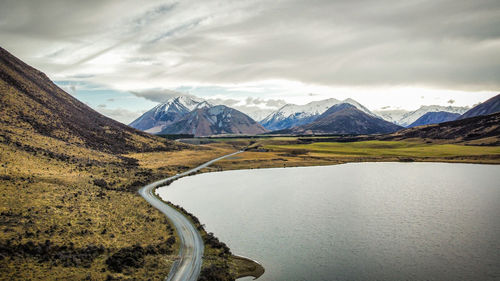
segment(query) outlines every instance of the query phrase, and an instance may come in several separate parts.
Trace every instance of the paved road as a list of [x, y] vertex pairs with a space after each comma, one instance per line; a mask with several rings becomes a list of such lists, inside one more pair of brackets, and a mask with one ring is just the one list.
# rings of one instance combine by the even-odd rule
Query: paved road
[[183, 173], [152, 183], [143, 187], [139, 191], [140, 195], [152, 205], [166, 215], [174, 225], [181, 240], [180, 247], [179, 258], [174, 264], [166, 280], [179, 281], [195, 281], [198, 279], [201, 269], [204, 244], [200, 234], [195, 227], [186, 217], [176, 210], [157, 198], [153, 193], [155, 188], [163, 186], [168, 182], [193, 173], [208, 166], [217, 161], [234, 155], [243, 152], [239, 151], [209, 161], [195, 168]]

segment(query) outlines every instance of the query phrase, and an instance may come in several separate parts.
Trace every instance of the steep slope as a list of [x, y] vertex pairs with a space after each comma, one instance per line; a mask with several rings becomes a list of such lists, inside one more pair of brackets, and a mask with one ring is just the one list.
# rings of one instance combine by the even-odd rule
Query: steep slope
[[311, 102], [305, 105], [301, 105], [287, 104], [268, 116], [260, 122], [267, 130], [278, 130], [290, 128], [310, 123], [317, 119], [324, 112], [334, 105], [342, 103], [347, 103], [352, 105], [369, 115], [376, 116], [366, 108], [354, 100], [348, 99], [342, 101], [332, 98], [324, 100]]
[[[138, 131], [101, 115], [67, 94], [55, 85], [41, 72], [29, 66], [0, 47], [0, 164], [0, 185], [2, 189], [2, 200], [0, 216], [0, 253], [2, 265], [2, 279], [13, 280], [82, 280], [91, 276], [93, 280], [100, 280], [120, 278], [117, 271], [128, 270], [132, 279], [159, 279], [155, 276], [167, 276], [170, 262], [168, 255], [175, 250], [173, 243], [164, 243], [170, 237], [169, 230], [173, 228], [165, 223], [164, 216], [152, 208], [136, 194], [137, 187], [154, 177], [151, 170], [140, 167], [138, 160], [120, 153], [159, 150], [172, 150], [185, 147]], [[131, 268], [115, 258], [122, 253], [143, 252], [146, 247], [155, 250], [146, 255], [129, 257], [129, 262], [139, 267]]]
[[166, 126], [179, 120], [188, 113], [196, 109], [211, 107], [212, 105], [206, 101], [190, 96], [177, 96], [169, 99], [165, 102], [156, 106], [129, 124], [132, 127], [150, 133], [158, 133]]
[[428, 112], [422, 116], [414, 122], [408, 126], [408, 128], [425, 125], [435, 124], [445, 122], [456, 120], [460, 115], [461, 114], [456, 113], [444, 112]]
[[97, 150], [118, 153], [132, 151], [144, 151], [156, 149], [166, 149], [173, 144], [141, 132], [101, 115], [62, 90], [58, 87], [43, 73], [29, 66], [0, 47], [0, 112], [0, 128], [4, 142], [11, 142], [32, 143], [36, 146], [42, 145], [44, 143], [34, 142], [35, 135], [45, 139], [49, 138]]
[[360, 110], [351, 104], [343, 103], [333, 106], [316, 119], [314, 122], [290, 129], [292, 133], [299, 134], [369, 134], [390, 133], [401, 129], [401, 127], [376, 117], [371, 116]]
[[468, 107], [441, 106], [437, 105], [431, 105], [427, 106], [422, 106], [418, 109], [414, 111], [409, 112], [403, 115], [396, 123], [401, 126], [406, 127], [408, 126], [425, 114], [429, 112], [445, 112], [462, 114], [468, 110]]
[[[42, 73], [30, 67], [4, 50], [0, 49], [0, 185], [2, 189], [2, 202], [0, 210], [0, 263], [2, 280], [119, 280], [124, 278], [132, 280], [164, 280], [176, 259], [179, 248], [178, 237], [173, 226], [162, 213], [147, 203], [137, 192], [138, 188], [152, 181], [182, 172], [191, 167], [227, 153], [225, 149], [197, 148], [169, 141], [136, 130], [100, 115], [58, 88]], [[214, 236], [205, 234], [206, 252], [203, 267], [217, 273], [218, 280], [234, 280], [235, 276], [230, 276], [229, 249]], [[210, 279], [210, 273], [203, 269], [201, 278]], [[151, 163], [151, 157], [159, 159], [158, 164]]]
[[248, 134], [250, 135], [263, 133], [267, 131], [258, 123], [240, 111], [233, 109], [223, 105], [213, 106], [215, 107], [194, 110], [178, 121], [165, 127], [159, 134], [192, 134], [196, 136], [205, 136], [221, 134]]
[[500, 111], [500, 94], [478, 105], [466, 112], [461, 116], [457, 119], [464, 119], [476, 116], [492, 114]]
[[413, 138], [442, 140], [450, 143], [468, 141], [481, 140], [481, 143], [500, 145], [500, 113], [495, 113], [489, 115], [479, 116], [442, 123], [417, 127], [402, 130], [384, 137], [381, 139], [388, 140], [397, 140]]

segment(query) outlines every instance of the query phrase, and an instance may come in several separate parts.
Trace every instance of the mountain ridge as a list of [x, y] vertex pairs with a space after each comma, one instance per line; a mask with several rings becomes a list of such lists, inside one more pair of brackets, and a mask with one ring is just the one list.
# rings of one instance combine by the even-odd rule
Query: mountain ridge
[[360, 110], [370, 115], [375, 116], [371, 111], [356, 101], [350, 98], [341, 101], [334, 98], [310, 102], [304, 105], [287, 104], [274, 112], [260, 122], [267, 130], [279, 130], [286, 129], [307, 124], [312, 122], [331, 107], [337, 104], [346, 103], [351, 104]]
[[500, 112], [487, 115], [483, 115], [441, 123], [408, 128], [399, 131], [382, 137], [381, 140], [425, 139], [441, 140], [445, 142], [457, 143], [460, 142], [482, 140], [479, 144], [486, 143], [489, 145], [500, 145]]
[[497, 95], [478, 105], [474, 107], [461, 115], [458, 119], [462, 119], [483, 115], [487, 115], [492, 114], [498, 112], [500, 112], [500, 94]]
[[423, 115], [407, 127], [408, 128], [419, 126], [426, 125], [441, 123], [455, 120], [462, 115], [459, 115], [461, 114], [440, 111], [438, 112], [428, 112]]
[[173, 144], [137, 130], [104, 116], [65, 92], [51, 81], [44, 73], [28, 65], [17, 58], [4, 49], [0, 48], [0, 95], [2, 113], [0, 117], [1, 128], [4, 138], [23, 140], [30, 142], [30, 133], [98, 150], [116, 153], [167, 149]]
[[375, 111], [376, 114], [384, 119], [384, 120], [389, 121], [401, 126], [406, 127], [408, 126], [424, 115], [429, 112], [443, 112], [463, 114], [470, 108], [468, 107], [445, 106], [435, 105], [421, 105], [418, 109], [410, 111], [406, 110], [381, 110]]
[[332, 106], [314, 121], [308, 124], [291, 128], [284, 131], [289, 133], [298, 134], [353, 134], [357, 135], [362, 134], [369, 134], [390, 133], [402, 128], [399, 126], [377, 117], [372, 116], [360, 110], [354, 105], [347, 103], [341, 103]]
[[196, 97], [180, 95], [168, 99], [164, 102], [153, 107], [138, 118], [130, 123], [129, 126], [142, 131], [150, 133], [158, 133], [164, 129], [167, 126], [179, 120], [193, 110], [212, 106], [210, 103], [202, 99]]
[[177, 121], [167, 126], [157, 134], [192, 134], [195, 136], [207, 136], [221, 134], [256, 134], [265, 133], [266, 131], [260, 124], [247, 115], [233, 108], [222, 105], [218, 105], [216, 106], [193, 110]]

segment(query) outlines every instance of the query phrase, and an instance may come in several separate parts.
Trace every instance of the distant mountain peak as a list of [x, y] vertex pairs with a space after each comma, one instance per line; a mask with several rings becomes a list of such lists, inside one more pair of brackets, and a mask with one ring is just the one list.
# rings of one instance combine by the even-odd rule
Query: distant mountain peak
[[368, 109], [356, 101], [350, 98], [341, 101], [333, 98], [311, 102], [304, 105], [287, 104], [268, 116], [260, 122], [264, 127], [270, 130], [280, 130], [302, 125], [312, 122], [322, 114], [334, 105], [343, 103], [350, 104], [369, 115], [376, 116]]
[[179, 120], [167, 126], [159, 133], [162, 134], [192, 134], [196, 136], [205, 136], [221, 134], [258, 134], [266, 132], [266, 131], [261, 125], [245, 114], [235, 109], [222, 105], [218, 105], [210, 107], [196, 109], [187, 114]]
[[356, 108], [355, 106], [349, 103], [343, 103], [345, 102], [338, 104], [336, 104], [331, 107], [320, 116], [319, 118], [321, 118], [321, 116], [325, 116], [339, 111], [342, 110], [352, 108]]
[[192, 111], [196, 109], [211, 107], [211, 104], [204, 100], [193, 96], [180, 95], [171, 97], [164, 102], [154, 107], [132, 122], [131, 122], [129, 126], [144, 131], [151, 133], [158, 133], [166, 126], [173, 123]]
[[198, 109], [209, 108], [214, 106], [210, 103], [206, 101], [203, 101], [199, 103], [194, 107], [194, 110]]
[[468, 107], [447, 106], [433, 105], [422, 105], [417, 109], [412, 111], [402, 110], [382, 110], [376, 111], [376, 114], [385, 120], [406, 127], [413, 123], [428, 112], [446, 112], [451, 113], [462, 114], [468, 110]]
[[322, 114], [314, 121], [310, 123], [289, 129], [291, 133], [300, 134], [371, 134], [390, 133], [401, 129], [401, 127], [375, 116], [367, 114], [352, 104], [348, 103], [342, 103], [334, 105]]

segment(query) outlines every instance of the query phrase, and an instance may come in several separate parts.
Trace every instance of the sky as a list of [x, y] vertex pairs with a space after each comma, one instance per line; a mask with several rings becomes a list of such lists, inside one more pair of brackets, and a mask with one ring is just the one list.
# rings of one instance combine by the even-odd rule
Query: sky
[[236, 106], [242, 110], [275, 109], [287, 103], [304, 104], [311, 101], [329, 98], [353, 98], [370, 109], [415, 109], [422, 105], [440, 105], [471, 106], [500, 93], [500, 0], [417, 0], [413, 1], [391, 0], [259, 1], [209, 1], [53, 0], [1, 0], [0, 5], [0, 43], [2, 47], [46, 74], [62, 88], [100, 112], [121, 122], [128, 123], [158, 103], [175, 94], [192, 94], [215, 102]]

